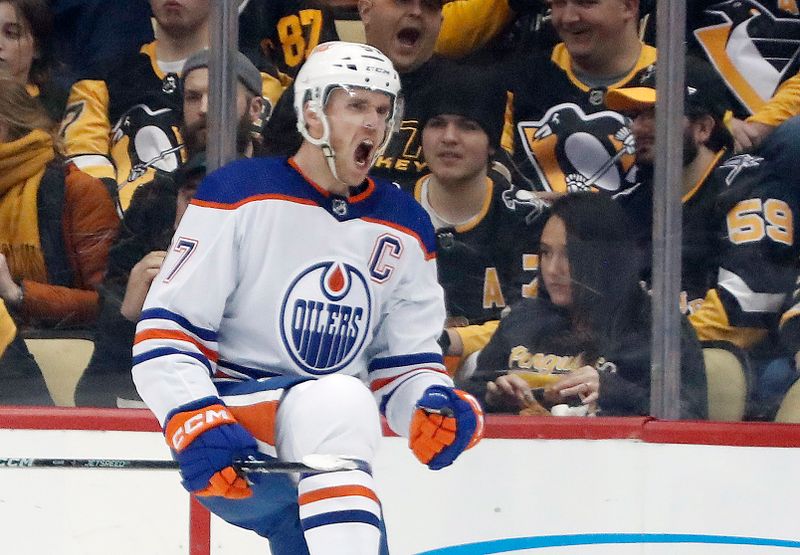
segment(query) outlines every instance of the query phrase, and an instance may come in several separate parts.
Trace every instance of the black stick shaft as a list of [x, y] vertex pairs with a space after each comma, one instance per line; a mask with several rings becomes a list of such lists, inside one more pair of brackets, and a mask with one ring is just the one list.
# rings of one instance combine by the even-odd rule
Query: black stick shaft
[[[35, 468], [106, 469], [149, 470], [176, 470], [180, 467], [177, 462], [170, 460], [105, 459], [67, 459], [45, 458], [0, 458], [0, 468]], [[245, 472], [266, 473], [282, 473], [301, 472], [308, 473], [323, 472], [324, 470], [316, 469], [299, 462], [288, 462], [273, 460], [238, 461], [235, 466]]]

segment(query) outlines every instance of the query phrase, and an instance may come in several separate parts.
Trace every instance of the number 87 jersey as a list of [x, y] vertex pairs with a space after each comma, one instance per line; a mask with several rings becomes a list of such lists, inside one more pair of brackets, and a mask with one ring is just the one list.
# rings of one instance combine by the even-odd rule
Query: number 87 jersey
[[453, 385], [444, 370], [437, 341], [445, 316], [442, 291], [436, 280], [435, 237], [428, 215], [410, 196], [390, 184], [369, 179], [349, 198], [333, 195], [307, 180], [290, 159], [239, 160], [206, 177], [177, 229], [169, 253], [148, 294], [134, 344], [134, 379], [141, 395], [160, 419], [175, 407], [216, 393], [214, 380], [242, 380], [284, 376], [319, 377], [338, 372], [359, 377], [369, 384], [383, 410], [401, 396], [400, 404], [414, 406], [417, 387], [397, 396], [398, 386], [412, 379], [419, 385]]
[[726, 186], [721, 191], [716, 204], [715, 217], [720, 226], [720, 241], [719, 264], [716, 285], [709, 290], [700, 309], [689, 317], [701, 340], [727, 340], [742, 348], [749, 348], [765, 337], [769, 331], [775, 331], [787, 296], [791, 291], [798, 274], [798, 239], [795, 220], [800, 212], [800, 190], [796, 177], [782, 169], [788, 159], [745, 154], [728, 158], [717, 170]]

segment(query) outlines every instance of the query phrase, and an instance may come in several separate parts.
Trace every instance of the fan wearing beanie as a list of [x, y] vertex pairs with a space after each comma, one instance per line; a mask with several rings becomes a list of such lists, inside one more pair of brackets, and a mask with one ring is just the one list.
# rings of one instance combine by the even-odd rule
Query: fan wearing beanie
[[414, 190], [415, 198], [427, 211], [437, 232], [438, 279], [444, 290], [448, 319], [440, 343], [447, 358], [449, 371], [455, 374], [460, 362], [488, 342], [503, 309], [522, 297], [534, 294], [531, 284], [535, 276], [535, 262], [544, 204], [529, 191], [517, 189], [501, 174], [491, 169], [494, 155], [499, 150], [507, 97], [506, 91], [493, 75], [468, 66], [448, 66], [429, 87], [426, 97], [431, 99], [421, 116], [423, 154], [431, 173], [419, 179]]

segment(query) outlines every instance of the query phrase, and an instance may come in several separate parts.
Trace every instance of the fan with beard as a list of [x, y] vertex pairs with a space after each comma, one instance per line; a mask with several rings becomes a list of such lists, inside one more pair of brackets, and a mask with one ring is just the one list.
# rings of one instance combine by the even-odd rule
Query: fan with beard
[[[253, 145], [253, 156], [260, 156], [263, 137], [261, 131], [251, 119], [247, 112], [239, 117], [236, 133], [236, 151], [241, 157], [249, 145]], [[187, 125], [184, 121], [180, 129], [187, 155], [187, 159], [191, 159], [195, 154], [206, 151], [207, 141], [207, 122], [205, 118], [201, 118], [197, 123]]]

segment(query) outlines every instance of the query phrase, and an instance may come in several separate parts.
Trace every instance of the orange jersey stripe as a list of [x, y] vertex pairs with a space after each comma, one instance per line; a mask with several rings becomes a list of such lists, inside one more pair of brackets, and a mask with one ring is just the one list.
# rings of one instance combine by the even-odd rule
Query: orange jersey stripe
[[208, 360], [216, 363], [218, 359], [218, 353], [208, 348], [192, 337], [185, 333], [177, 330], [151, 329], [137, 333], [134, 340], [134, 345], [143, 341], [153, 339], [168, 339], [188, 342], [197, 347], [200, 351]]
[[275, 445], [275, 428], [276, 416], [279, 405], [279, 400], [267, 401], [245, 406], [229, 406], [228, 408], [240, 424], [252, 434], [258, 440], [273, 446]]
[[317, 501], [327, 499], [350, 496], [359, 496], [366, 497], [380, 504], [380, 502], [373, 490], [364, 486], [356, 485], [348, 485], [344, 486], [340, 486], [325, 488], [305, 493], [299, 496], [298, 500], [299, 506]]
[[441, 369], [427, 367], [423, 368], [416, 368], [392, 377], [373, 380], [370, 384], [371, 391], [375, 392], [388, 384], [413, 372], [420, 370], [427, 370], [439, 373], [447, 376], [448, 374], [447, 369]]
[[264, 200], [278, 200], [313, 206], [317, 206], [317, 202], [302, 198], [279, 194], [264, 194], [260, 195], [255, 195], [241, 200], [234, 203], [224, 203], [199, 200], [195, 199], [191, 201], [191, 204], [202, 207], [224, 210], [234, 210], [248, 203]]

